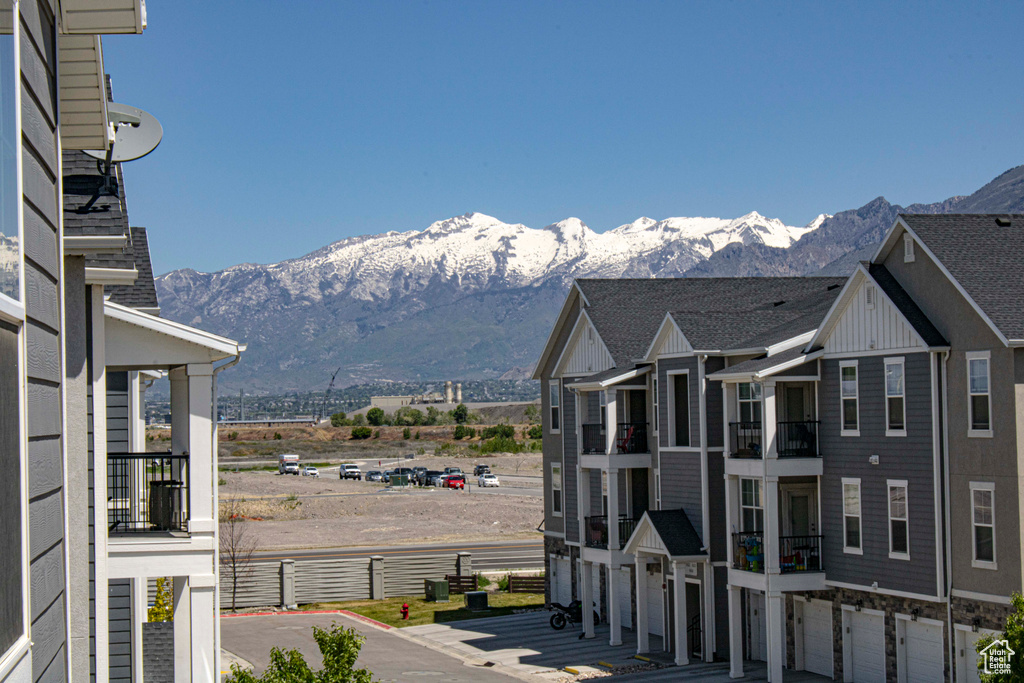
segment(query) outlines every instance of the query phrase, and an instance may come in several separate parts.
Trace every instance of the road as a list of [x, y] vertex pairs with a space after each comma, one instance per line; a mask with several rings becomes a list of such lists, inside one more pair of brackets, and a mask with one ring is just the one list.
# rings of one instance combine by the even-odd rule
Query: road
[[399, 557], [432, 554], [449, 554], [469, 551], [472, 555], [472, 566], [475, 571], [493, 571], [507, 569], [543, 569], [543, 541], [520, 540], [514, 541], [398, 546], [368, 547], [351, 547], [271, 551], [256, 553], [253, 557], [254, 561], [292, 559], [330, 559], [372, 556]]

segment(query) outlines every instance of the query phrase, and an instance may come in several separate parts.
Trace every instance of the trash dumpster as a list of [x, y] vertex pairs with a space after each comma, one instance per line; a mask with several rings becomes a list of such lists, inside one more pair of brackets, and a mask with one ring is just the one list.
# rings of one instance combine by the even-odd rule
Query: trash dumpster
[[449, 602], [449, 583], [445, 580], [438, 580], [424, 579], [425, 595], [425, 599], [429, 602]]
[[150, 482], [149, 509], [150, 524], [157, 530], [172, 530], [180, 528], [179, 522], [182, 510], [181, 495], [183, 486], [181, 482], [172, 480]]

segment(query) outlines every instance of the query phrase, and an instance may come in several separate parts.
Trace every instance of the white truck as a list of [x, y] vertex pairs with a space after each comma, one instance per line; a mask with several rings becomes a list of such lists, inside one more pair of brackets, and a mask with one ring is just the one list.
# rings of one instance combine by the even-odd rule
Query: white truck
[[281, 454], [279, 457], [279, 474], [290, 474], [297, 475], [300, 473], [299, 458], [299, 454]]

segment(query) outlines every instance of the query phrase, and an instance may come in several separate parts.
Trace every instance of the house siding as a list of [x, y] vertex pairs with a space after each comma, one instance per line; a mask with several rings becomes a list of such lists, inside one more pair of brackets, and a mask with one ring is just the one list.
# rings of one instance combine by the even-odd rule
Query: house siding
[[[576, 502], [575, 452], [571, 453], [572, 460], [571, 465], [565, 459], [562, 434], [550, 434], [550, 405], [549, 384], [555, 365], [567, 342], [580, 311], [580, 303], [578, 297], [570, 304], [564, 324], [561, 329], [557, 330], [553, 349], [545, 367], [540, 368], [541, 386], [541, 420], [543, 431], [542, 439], [545, 530], [549, 533], [561, 535], [566, 533], [569, 511], [574, 510]], [[551, 485], [551, 466], [554, 462], [562, 465], [562, 491], [563, 517], [554, 516], [552, 512]], [[568, 413], [563, 401], [561, 418], [564, 426]], [[566, 540], [578, 541], [578, 529], [571, 531], [574, 537]], [[571, 291], [569, 296], [576, 296]]]
[[[823, 474], [821, 483], [824, 559], [828, 579], [868, 587], [876, 580], [880, 588], [930, 595], [937, 595], [936, 563], [934, 463], [929, 354], [917, 353], [905, 355], [907, 437], [885, 437], [884, 356], [866, 356], [858, 359], [860, 437], [840, 437], [839, 359], [823, 360], [819, 408], [821, 412], [820, 444], [823, 455]], [[909, 547], [911, 561], [889, 559], [888, 498], [887, 483], [889, 479], [908, 481]], [[861, 478], [862, 555], [844, 553], [842, 478]], [[879, 465], [870, 465], [870, 455], [879, 455]]]
[[688, 518], [703, 540], [701, 466], [699, 452], [662, 452], [661, 457], [661, 508], [667, 510], [684, 509]]
[[109, 645], [109, 682], [132, 682], [132, 659], [131, 582], [128, 578], [108, 581]]
[[575, 425], [576, 403], [575, 396], [563, 382], [561, 396], [563, 411], [562, 438], [564, 453], [562, 476], [563, 482], [563, 497], [565, 501], [563, 512], [564, 525], [566, 540], [579, 543], [579, 524], [577, 479], [578, 447]]
[[659, 359], [657, 365], [658, 370], [659, 414], [659, 445], [662, 449], [670, 448], [670, 431], [671, 423], [669, 417], [669, 393], [673, 388], [669, 386], [668, 377], [670, 372], [681, 370], [689, 371], [690, 436], [689, 447], [699, 446], [699, 434], [700, 424], [698, 380], [697, 374], [698, 358], [690, 357]]

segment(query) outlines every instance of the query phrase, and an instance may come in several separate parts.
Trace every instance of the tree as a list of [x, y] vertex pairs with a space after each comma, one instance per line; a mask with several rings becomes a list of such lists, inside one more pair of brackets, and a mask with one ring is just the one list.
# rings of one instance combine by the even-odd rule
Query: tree
[[525, 412], [525, 417], [528, 423], [533, 424], [539, 422], [540, 415], [538, 407], [534, 404], [531, 404], [526, 407]]
[[361, 413], [357, 413], [351, 420], [352, 425], [357, 426], [364, 426], [366, 423], [366, 417]]
[[983, 650], [997, 640], [1006, 640], [1008, 648], [1019, 654], [1009, 659], [1010, 672], [1001, 674], [983, 674], [984, 656], [979, 657], [978, 663], [980, 680], [984, 683], [1021, 683], [1024, 679], [1024, 656], [1020, 656], [1024, 647], [1024, 596], [1016, 592], [1011, 595], [1011, 603], [1014, 610], [1007, 618], [1006, 625], [1003, 633], [995, 636], [991, 635], [984, 636], [976, 643], [976, 651], [980, 656]]
[[148, 609], [147, 617], [149, 622], [169, 622], [173, 621], [173, 597], [170, 579], [164, 577], [156, 578], [156, 590], [153, 606]]
[[368, 410], [366, 414], [366, 419], [369, 424], [373, 426], [379, 426], [383, 424], [385, 419], [385, 413], [380, 407], [373, 407]]
[[339, 412], [331, 415], [330, 419], [332, 427], [340, 427], [344, 426], [348, 423], [346, 413], [344, 412]]
[[541, 425], [534, 425], [529, 428], [527, 433], [529, 438], [534, 439], [539, 439], [543, 438], [543, 431]]
[[227, 571], [230, 584], [231, 610], [236, 610], [237, 595], [239, 583], [252, 573], [251, 560], [257, 546], [255, 537], [248, 522], [242, 513], [241, 499], [232, 497], [221, 501], [219, 515], [219, 532], [220, 565], [222, 569]]
[[236, 663], [232, 665], [231, 673], [225, 683], [372, 683], [372, 673], [366, 668], [355, 669], [355, 664], [365, 638], [357, 633], [354, 628], [345, 628], [333, 623], [329, 630], [313, 626], [313, 635], [323, 658], [323, 669], [314, 673], [306, 662], [302, 654], [296, 649], [284, 651], [276, 647], [270, 651], [270, 664], [258, 679], [251, 671], [241, 669]]
[[468, 417], [468, 409], [465, 405], [460, 403], [452, 412], [452, 417], [457, 424], [462, 424], [466, 422]]
[[367, 439], [372, 436], [372, 431], [370, 427], [364, 427], [355, 427], [352, 429], [351, 438], [356, 440]]

